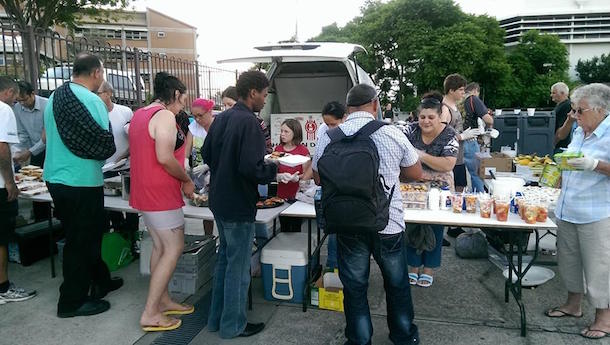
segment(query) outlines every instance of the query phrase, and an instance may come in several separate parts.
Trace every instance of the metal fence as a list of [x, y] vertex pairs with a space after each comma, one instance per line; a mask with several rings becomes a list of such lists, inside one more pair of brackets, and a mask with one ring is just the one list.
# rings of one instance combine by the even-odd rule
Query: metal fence
[[[89, 52], [100, 57], [104, 61], [105, 78], [114, 88], [114, 102], [136, 108], [152, 101], [154, 76], [158, 72], [164, 71], [179, 78], [187, 86], [188, 104], [197, 97], [202, 97], [215, 100], [216, 105], [221, 103], [220, 94], [228, 86], [235, 84], [238, 74], [237, 70], [227, 70], [206, 66], [194, 61], [154, 54], [135, 48], [124, 48], [101, 42], [99, 40], [60, 34], [56, 32], [30, 29], [23, 31], [11, 26], [1, 25], [0, 30], [2, 41], [0, 48], [0, 75], [7, 75], [16, 79], [30, 81], [41, 96], [48, 96], [59, 86], [71, 78], [73, 61], [78, 53]], [[28, 35], [34, 39], [28, 39]]]

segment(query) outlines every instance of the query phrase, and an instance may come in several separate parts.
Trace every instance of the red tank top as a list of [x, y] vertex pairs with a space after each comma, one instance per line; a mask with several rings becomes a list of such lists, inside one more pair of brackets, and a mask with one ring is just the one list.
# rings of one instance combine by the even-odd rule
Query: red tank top
[[[133, 208], [143, 211], [161, 211], [178, 209], [184, 206], [181, 189], [181, 181], [172, 176], [158, 163], [155, 148], [155, 142], [150, 136], [148, 128], [150, 120], [155, 113], [165, 108], [160, 107], [140, 108], [135, 112], [130, 124], [129, 133], [130, 163], [130, 194], [129, 203]], [[178, 162], [182, 165], [185, 159], [185, 145], [183, 144], [174, 151], [174, 155]], [[179, 135], [185, 136], [181, 129], [176, 125]]]

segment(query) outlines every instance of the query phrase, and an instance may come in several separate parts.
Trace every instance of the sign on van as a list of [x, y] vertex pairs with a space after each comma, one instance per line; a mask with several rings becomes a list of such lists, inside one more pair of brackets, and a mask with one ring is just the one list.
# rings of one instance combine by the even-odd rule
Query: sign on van
[[294, 113], [292, 114], [271, 114], [270, 118], [271, 126], [270, 130], [272, 145], [273, 148], [280, 144], [280, 140], [281, 124], [288, 119], [295, 119], [301, 123], [303, 136], [303, 144], [308, 148], [311, 155], [315, 154], [315, 147], [318, 139], [317, 134], [318, 130], [323, 122], [322, 117], [320, 113], [305, 114], [301, 113]]

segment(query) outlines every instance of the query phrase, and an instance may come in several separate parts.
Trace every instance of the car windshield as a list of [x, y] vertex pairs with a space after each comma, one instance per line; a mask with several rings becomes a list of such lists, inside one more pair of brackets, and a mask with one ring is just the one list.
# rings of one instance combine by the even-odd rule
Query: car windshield
[[42, 77], [43, 78], [65, 79], [66, 80], [70, 79], [71, 75], [71, 68], [67, 67], [53, 67], [55, 68], [50, 68], [46, 70]]

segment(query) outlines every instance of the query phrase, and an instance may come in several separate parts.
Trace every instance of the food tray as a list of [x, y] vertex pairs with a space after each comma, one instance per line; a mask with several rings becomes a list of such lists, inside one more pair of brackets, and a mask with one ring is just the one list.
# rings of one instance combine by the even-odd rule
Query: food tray
[[400, 189], [402, 196], [404, 202], [409, 202], [426, 203], [428, 198], [429, 185], [423, 183], [400, 183]]
[[265, 199], [267, 200], [257, 202], [256, 207], [256, 208], [260, 209], [264, 209], [273, 208], [283, 205], [285, 201], [281, 198], [273, 197], [274, 198]]
[[306, 163], [310, 161], [310, 157], [306, 156], [298, 155], [286, 155], [286, 156], [278, 158], [278, 162], [282, 165], [284, 165], [290, 167], [296, 167]]
[[422, 210], [427, 209], [427, 203], [425, 202], [413, 202], [403, 201], [403, 208], [406, 209], [420, 209]]

